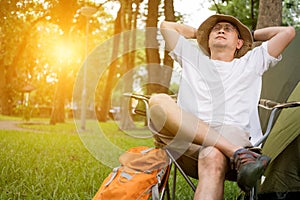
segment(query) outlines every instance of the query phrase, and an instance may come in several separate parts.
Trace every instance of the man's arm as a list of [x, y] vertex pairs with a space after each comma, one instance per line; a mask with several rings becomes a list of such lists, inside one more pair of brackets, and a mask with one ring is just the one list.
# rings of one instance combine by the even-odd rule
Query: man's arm
[[163, 21], [160, 26], [161, 32], [166, 42], [167, 48], [170, 51], [174, 49], [176, 45], [179, 38], [179, 35], [181, 35], [188, 39], [195, 39], [196, 37], [197, 29], [194, 28], [190, 26], [183, 24], [181, 24], [174, 22]]
[[295, 29], [292, 27], [266, 27], [268, 28], [259, 29], [254, 32], [254, 39], [258, 41], [265, 41], [269, 40], [268, 45], [268, 53], [272, 56], [277, 58], [284, 50], [292, 40], [295, 36]]

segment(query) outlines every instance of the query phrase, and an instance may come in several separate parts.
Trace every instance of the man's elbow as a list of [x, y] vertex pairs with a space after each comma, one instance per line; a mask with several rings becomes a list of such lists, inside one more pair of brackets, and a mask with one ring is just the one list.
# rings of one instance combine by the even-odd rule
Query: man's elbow
[[166, 25], [166, 21], [162, 21], [160, 24], [160, 28], [163, 29], [167, 28], [166, 27], [165, 23]]
[[163, 29], [172, 29], [172, 22], [166, 21], [162, 21], [160, 24], [160, 28]]
[[295, 28], [291, 26], [287, 26], [289, 27], [285, 27], [285, 33], [286, 37], [290, 40], [289, 41], [293, 40], [294, 36], [295, 38], [296, 33]]

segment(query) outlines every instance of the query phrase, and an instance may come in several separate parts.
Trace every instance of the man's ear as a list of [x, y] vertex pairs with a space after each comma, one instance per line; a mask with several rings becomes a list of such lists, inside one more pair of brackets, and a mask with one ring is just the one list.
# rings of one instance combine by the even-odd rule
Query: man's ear
[[244, 42], [244, 40], [240, 39], [238, 39], [237, 43], [237, 47], [236, 47], [238, 50], [243, 46]]

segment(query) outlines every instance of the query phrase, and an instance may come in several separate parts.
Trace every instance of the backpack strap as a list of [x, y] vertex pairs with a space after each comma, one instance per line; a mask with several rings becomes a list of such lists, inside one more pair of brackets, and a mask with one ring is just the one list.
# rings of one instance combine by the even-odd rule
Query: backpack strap
[[151, 147], [149, 148], [148, 148], [144, 150], [141, 151], [141, 154], [145, 154], [153, 150], [154, 148], [155, 147]]
[[156, 176], [158, 182], [152, 187], [152, 200], [159, 200], [159, 185], [160, 185], [162, 180], [165, 173], [165, 169], [164, 168], [160, 170]]
[[105, 185], [106, 188], [113, 180], [116, 176], [117, 174], [117, 172], [120, 167], [115, 167], [117, 168], [114, 168], [112, 173], [111, 176], [111, 177]]
[[152, 200], [159, 200], [159, 192], [158, 183], [156, 184], [152, 187]]
[[126, 178], [128, 181], [132, 179], [132, 176], [128, 173], [127, 173], [124, 171], [122, 171], [120, 175], [122, 177]]

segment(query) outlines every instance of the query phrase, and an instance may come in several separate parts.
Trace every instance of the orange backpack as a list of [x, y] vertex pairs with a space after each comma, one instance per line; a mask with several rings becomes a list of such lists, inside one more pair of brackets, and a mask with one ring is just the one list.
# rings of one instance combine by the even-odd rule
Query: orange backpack
[[120, 166], [115, 168], [103, 182], [98, 191], [92, 200], [146, 200], [152, 195], [152, 199], [155, 200], [159, 198], [159, 188], [164, 187], [167, 182], [168, 177], [170, 169], [169, 165], [170, 163], [169, 159], [165, 151], [161, 149], [145, 147], [145, 146], [131, 148], [119, 157]]

